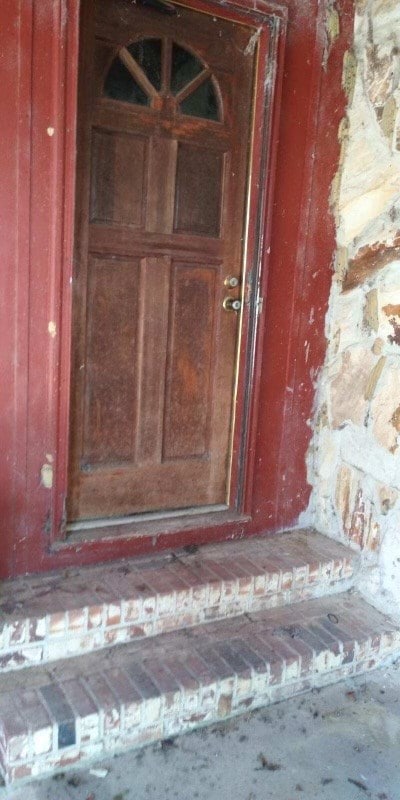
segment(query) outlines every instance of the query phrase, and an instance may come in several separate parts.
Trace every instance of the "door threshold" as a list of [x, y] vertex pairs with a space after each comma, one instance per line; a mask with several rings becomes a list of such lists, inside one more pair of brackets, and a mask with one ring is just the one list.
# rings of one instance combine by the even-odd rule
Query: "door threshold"
[[197, 529], [218, 528], [230, 523], [244, 524], [252, 518], [247, 514], [242, 513], [225, 505], [215, 505], [187, 509], [183, 509], [162, 513], [149, 513], [114, 519], [102, 519], [71, 523], [67, 528], [67, 534], [65, 539], [54, 544], [52, 550], [59, 550], [74, 544], [97, 540], [110, 540], [116, 538], [126, 540], [154, 540], [167, 535], [193, 532]]
[[104, 518], [78, 521], [67, 524], [67, 536], [69, 532], [88, 530], [96, 528], [101, 528], [119, 526], [134, 523], [146, 522], [150, 520], [160, 520], [209, 513], [228, 510], [228, 506], [224, 504], [219, 505], [195, 507], [181, 509], [177, 509], [169, 511], [149, 512], [145, 513], [113, 518]]

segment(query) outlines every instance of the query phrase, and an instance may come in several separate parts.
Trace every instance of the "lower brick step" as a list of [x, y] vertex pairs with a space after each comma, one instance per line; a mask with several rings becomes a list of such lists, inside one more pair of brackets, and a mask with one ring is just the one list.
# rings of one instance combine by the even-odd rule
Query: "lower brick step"
[[51, 667], [40, 667], [2, 675], [0, 679], [0, 753], [2, 770], [6, 783], [45, 774], [97, 756], [139, 746], [186, 732], [198, 726], [208, 724], [380, 666], [400, 655], [400, 628], [364, 602], [355, 592], [339, 594], [199, 626], [108, 649], [103, 652], [57, 662]]
[[310, 529], [283, 533], [269, 538], [262, 536], [244, 540], [204, 546], [189, 554], [183, 550], [148, 558], [121, 561], [108, 565], [71, 570], [3, 582], [1, 586], [0, 617], [0, 672], [53, 662], [57, 659], [87, 653], [134, 640], [211, 621], [283, 605], [349, 588], [358, 559], [356, 553]]

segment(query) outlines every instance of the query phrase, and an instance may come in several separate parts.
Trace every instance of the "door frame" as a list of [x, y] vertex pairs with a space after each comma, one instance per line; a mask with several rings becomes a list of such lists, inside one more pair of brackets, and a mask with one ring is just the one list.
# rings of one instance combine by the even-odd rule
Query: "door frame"
[[[339, 161], [338, 127], [347, 103], [341, 83], [343, 57], [352, 40], [354, 0], [308, 0], [286, 0], [280, 5], [259, 0], [240, 0], [221, 5], [211, 0], [191, 0], [184, 5], [241, 20], [246, 17], [263, 27], [272, 13], [279, 21], [276, 82], [271, 93], [270, 156], [265, 173], [260, 211], [252, 225], [258, 226], [260, 280], [257, 333], [249, 350], [249, 365], [254, 379], [250, 398], [243, 389], [238, 402], [249, 406], [246, 436], [246, 489], [240, 514], [183, 523], [178, 531], [169, 520], [156, 532], [144, 526], [115, 537], [110, 535], [64, 542], [56, 541], [63, 513], [67, 477], [72, 260], [79, 24], [79, 0], [42, 0], [41, 4], [5, 0], [3, 32], [8, 58], [0, 104], [4, 104], [4, 134], [0, 160], [6, 193], [2, 196], [4, 228], [0, 234], [5, 256], [0, 292], [4, 306], [0, 318], [3, 347], [0, 377], [4, 388], [1, 404], [4, 453], [0, 467], [2, 534], [0, 577], [116, 558], [159, 549], [277, 531], [296, 523], [308, 500], [305, 460], [310, 431], [307, 421], [311, 413], [315, 376], [324, 356], [323, 326], [330, 284], [335, 238], [329, 203], [330, 185]], [[330, 36], [333, 13], [340, 21], [338, 36]], [[264, 95], [256, 87], [256, 105]], [[284, 21], [288, 15], [287, 42]], [[264, 149], [260, 141], [258, 158]]]
[[[228, 399], [232, 404], [230, 412], [225, 406], [224, 425], [229, 425], [225, 472], [226, 487], [225, 496], [213, 502], [205, 500], [201, 502], [193, 496], [187, 505], [192, 507], [175, 513], [177, 531], [190, 524], [186, 516], [196, 517], [196, 526], [192, 522], [192, 527], [209, 527], [209, 516], [219, 505], [219, 512], [214, 515], [214, 521], [238, 520], [250, 515], [251, 511], [244, 492], [245, 474], [248, 468], [250, 459], [247, 455], [247, 447], [242, 441], [242, 432], [247, 428], [246, 423], [249, 413], [250, 398], [242, 391], [243, 386], [253, 386], [252, 364], [248, 356], [250, 339], [256, 335], [257, 321], [257, 300], [261, 279], [261, 263], [262, 257], [260, 235], [256, 221], [263, 215], [265, 206], [265, 186], [260, 183], [258, 176], [269, 171], [269, 155], [272, 154], [270, 145], [272, 116], [271, 111], [274, 104], [276, 82], [281, 72], [277, 59], [280, 54], [279, 45], [285, 33], [285, 11], [280, 15], [269, 15], [255, 11], [247, 12], [232, 4], [222, 9], [211, 1], [201, 4], [197, 0], [189, 6], [186, 0], [177, 0], [177, 7], [196, 15], [191, 17], [192, 22], [184, 27], [187, 39], [180, 29], [184, 22], [184, 14], [180, 17], [167, 18], [168, 35], [175, 35], [182, 45], [185, 40], [187, 47], [197, 53], [195, 37], [190, 40], [190, 29], [194, 30], [198, 24], [202, 31], [202, 25], [206, 25], [208, 30], [217, 28], [212, 21], [218, 13], [218, 19], [238, 27], [252, 25], [251, 29], [246, 26], [240, 35], [246, 53], [234, 68], [239, 79], [238, 64], [251, 61], [248, 92], [243, 108], [250, 106], [249, 116], [246, 112], [246, 125], [249, 129], [242, 139], [242, 154], [237, 163], [242, 163], [246, 170], [245, 184], [240, 193], [244, 208], [242, 218], [241, 229], [237, 230], [234, 237], [238, 243], [235, 267], [230, 263], [226, 248], [227, 244], [232, 238], [228, 232], [229, 224], [221, 232], [224, 254], [219, 256], [226, 269], [242, 275], [240, 290], [243, 298], [243, 305], [240, 315], [230, 314], [229, 322], [226, 313], [222, 309], [222, 297], [221, 306], [214, 319], [214, 342], [218, 341], [222, 344], [224, 336], [228, 336], [226, 329], [230, 328], [230, 335], [236, 338], [234, 360], [230, 363], [235, 374], [235, 379]], [[134, 510], [124, 519], [118, 512], [114, 515], [119, 521], [118, 525], [111, 519], [105, 519], [94, 512], [93, 516], [99, 518], [91, 520], [89, 512], [86, 520], [77, 518], [72, 524], [67, 520], [68, 541], [78, 540], [85, 541], [89, 538], [133, 534], [139, 535], [145, 522], [148, 537], [152, 531], [155, 536], [162, 532], [164, 517], [168, 518], [170, 527], [173, 512], [168, 511], [168, 502], [153, 507], [165, 510], [165, 515], [160, 511], [135, 514]], [[74, 479], [81, 489], [74, 494], [76, 498], [81, 494], [88, 503], [92, 489], [101, 504], [100, 489], [94, 489], [97, 481], [101, 481], [108, 498], [107, 489], [104, 485], [104, 474], [108, 473], [114, 486], [119, 482], [123, 483], [131, 469], [140, 475], [141, 467], [148, 472], [151, 465], [147, 462], [127, 465], [114, 468], [119, 477], [110, 475], [113, 469], [104, 463], [100, 469], [88, 467], [88, 474], [83, 475], [78, 465], [81, 455], [81, 439], [82, 433], [79, 429], [79, 420], [75, 409], [75, 422], [73, 454], [72, 459]], [[161, 15], [153, 10], [136, 10], [138, 31], [141, 30], [141, 14], [144, 18], [143, 23], [148, 35], [159, 35], [165, 21]], [[239, 120], [243, 118], [243, 110], [233, 113], [227, 109], [232, 100], [228, 100], [228, 90], [226, 86], [225, 101], [227, 105], [221, 127], [230, 141], [237, 140], [237, 133], [232, 132], [238, 129]], [[106, 9], [96, 0], [89, 0], [87, 7], [83, 6], [85, 12], [84, 33], [86, 26], [90, 32], [89, 37], [93, 36], [91, 17], [98, 14], [97, 8]], [[210, 453], [197, 462], [192, 462], [194, 473], [197, 465], [208, 471], [217, 455], [214, 444]], [[227, 186], [236, 179], [232, 177], [229, 181], [224, 178], [220, 203], [226, 203], [228, 198], [236, 197], [236, 192]], [[81, 355], [75, 358], [76, 384], [81, 385], [83, 374], [77, 366], [85, 361], [82, 350]], [[217, 371], [212, 380], [216, 383], [216, 374], [221, 372], [221, 350], [214, 352], [214, 366]], [[80, 230], [80, 218], [86, 221], [86, 216], [78, 202], [77, 230]], [[81, 75], [81, 88], [85, 91], [86, 82], [85, 77], [89, 63], [86, 56], [86, 68]], [[168, 462], [168, 457], [166, 461], [154, 469], [171, 468], [173, 462], [176, 466], [178, 461]], [[84, 288], [75, 291], [76, 308], [81, 308], [80, 292]], [[176, 250], [173, 259], [179, 262], [186, 258]], [[85, 108], [89, 100], [81, 100], [82, 114], [85, 118]], [[129, 7], [128, 3], [120, 2], [116, 8], [123, 10]], [[222, 277], [217, 282], [215, 291], [221, 293]], [[187, 141], [186, 127], [178, 137], [182, 136], [182, 143]], [[214, 47], [220, 40], [215, 29], [214, 36]], [[186, 461], [186, 466], [182, 463], [186, 475], [190, 464]], [[94, 115], [100, 109], [95, 100]], [[79, 324], [80, 331], [86, 327], [82, 320]], [[136, 492], [140, 480], [137, 476], [135, 480]], [[74, 383], [71, 395], [76, 398]], [[147, 109], [141, 111], [147, 120]], [[83, 283], [77, 278], [77, 284], [83, 288]], [[107, 115], [107, 102], [102, 111]], [[88, 481], [91, 489], [87, 490], [85, 485]], [[81, 272], [81, 268], [77, 263], [76, 270]], [[89, 229], [94, 231], [97, 227], [91, 228], [88, 221]], [[81, 395], [81, 410], [84, 402]], [[90, 49], [90, 38], [86, 46]], [[225, 67], [229, 68], [233, 65], [227, 63]], [[240, 352], [236, 351], [240, 341]], [[212, 137], [218, 133], [215, 128]], [[91, 157], [87, 154], [88, 165]], [[259, 88], [255, 93], [255, 83]], [[220, 90], [223, 96], [222, 82]], [[204, 258], [205, 253], [197, 258]], [[220, 366], [215, 365], [215, 361], [219, 362]], [[112, 252], [108, 246], [107, 253]], [[238, 169], [232, 166], [235, 173]], [[161, 479], [159, 474], [156, 483]], [[203, 506], [203, 514], [199, 511]], [[70, 536], [71, 529], [75, 532]], [[122, 31], [122, 37], [127, 35]], [[267, 85], [266, 80], [267, 75], [269, 80]], [[159, 124], [154, 120], [153, 125]], [[218, 418], [222, 414], [218, 411]], [[233, 120], [229, 119], [232, 113]], [[102, 122], [96, 124], [101, 126]], [[168, 474], [166, 480], [168, 484]]]

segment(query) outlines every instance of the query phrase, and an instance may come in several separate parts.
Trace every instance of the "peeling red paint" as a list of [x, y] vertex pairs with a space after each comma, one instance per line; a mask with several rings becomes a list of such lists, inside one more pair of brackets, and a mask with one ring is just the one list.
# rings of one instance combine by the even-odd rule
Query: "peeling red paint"
[[361, 248], [355, 258], [349, 260], [348, 269], [343, 281], [342, 287], [343, 291], [348, 291], [358, 286], [392, 261], [400, 257], [400, 231], [397, 231], [392, 244], [378, 242]]

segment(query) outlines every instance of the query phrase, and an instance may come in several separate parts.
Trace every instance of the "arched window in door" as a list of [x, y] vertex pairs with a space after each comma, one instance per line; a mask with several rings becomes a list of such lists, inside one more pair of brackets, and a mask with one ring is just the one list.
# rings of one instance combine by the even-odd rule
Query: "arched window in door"
[[198, 56], [179, 44], [166, 40], [148, 38], [140, 40], [120, 49], [112, 62], [105, 79], [103, 92], [104, 96], [114, 100], [135, 105], [161, 107], [158, 101], [169, 97], [170, 105], [179, 114], [219, 122], [222, 118], [221, 102], [217, 82], [211, 71]]

